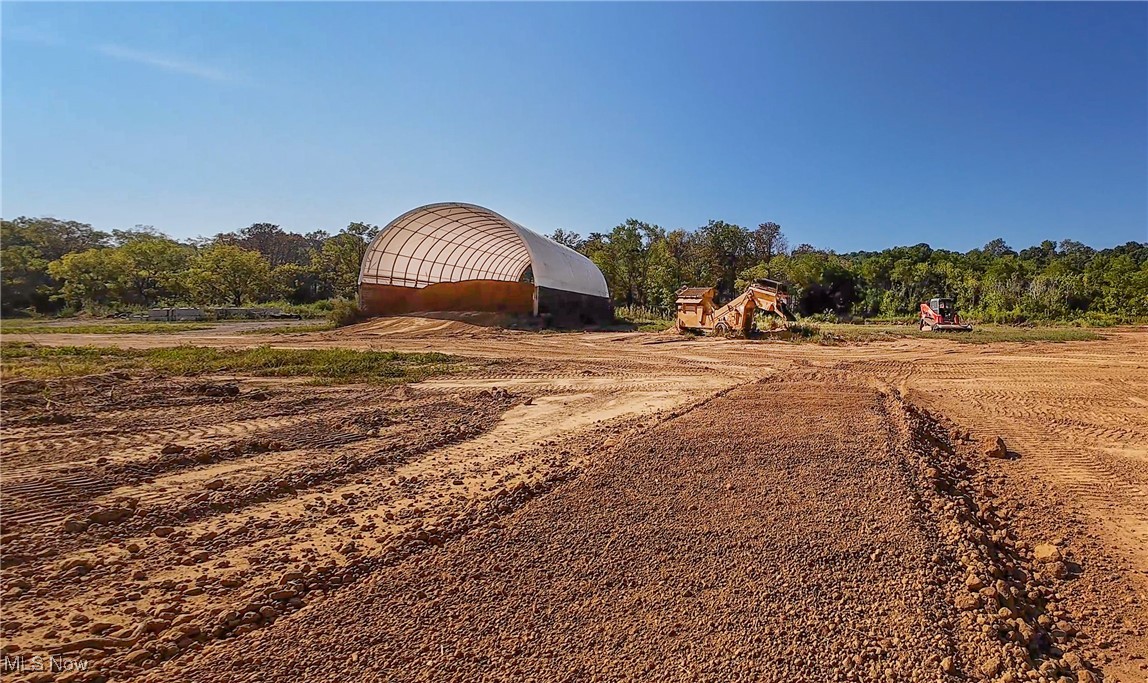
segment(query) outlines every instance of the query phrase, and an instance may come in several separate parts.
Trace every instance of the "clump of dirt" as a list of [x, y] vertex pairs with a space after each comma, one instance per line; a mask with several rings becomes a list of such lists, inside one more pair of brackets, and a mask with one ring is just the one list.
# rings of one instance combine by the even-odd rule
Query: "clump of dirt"
[[985, 445], [983, 449], [983, 454], [987, 457], [1003, 459], [1009, 457], [1009, 452], [1006, 444], [1002, 437], [998, 436], [990, 442]]
[[505, 389], [498, 387], [494, 387], [488, 390], [486, 389], [479, 391], [476, 398], [482, 400], [504, 401], [513, 398], [513, 394]]
[[210, 397], [233, 397], [239, 395], [240, 389], [237, 383], [231, 382], [203, 382], [189, 385], [183, 388], [185, 392]]

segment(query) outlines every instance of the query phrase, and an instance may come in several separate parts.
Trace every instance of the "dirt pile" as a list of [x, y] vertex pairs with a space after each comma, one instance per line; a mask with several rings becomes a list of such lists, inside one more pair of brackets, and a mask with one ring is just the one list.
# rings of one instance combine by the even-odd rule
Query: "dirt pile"
[[[1051, 345], [999, 345], [969, 353], [941, 353], [928, 360], [927, 373], [919, 360], [891, 360], [842, 364], [847, 371], [877, 374], [903, 388], [914, 403], [926, 407], [960, 439], [955, 445], [991, 477], [995, 505], [1020, 540], [1057, 546], [1069, 576], [1057, 584], [1058, 606], [1074, 615], [1081, 631], [1092, 638], [1079, 639], [1089, 658], [1103, 669], [1107, 681], [1141, 682], [1148, 679], [1148, 448], [1148, 363], [1148, 335], [1119, 332], [1109, 341]], [[1048, 569], [1055, 574], [1064, 571], [1055, 562]], [[1002, 459], [997, 439], [1005, 441]]]
[[397, 316], [375, 318], [362, 323], [345, 327], [328, 334], [341, 337], [378, 336], [400, 338], [472, 338], [497, 337], [506, 333], [520, 323], [516, 317], [504, 314], [480, 312], [426, 312]]
[[[819, 388], [795, 380], [745, 386], [639, 436], [573, 481], [497, 523], [376, 574], [314, 611], [303, 612], [234, 647], [224, 644], [184, 670], [175, 665], [154, 671], [156, 680], [289, 680], [346, 676], [380, 680], [634, 678], [650, 677], [791, 680], [947, 680], [957, 677], [991, 680], [1088, 680], [1092, 666], [1072, 650], [1072, 626], [1057, 609], [1050, 577], [1019, 549], [979, 494], [976, 475], [946, 445], [946, 436], [892, 397], [837, 381]], [[777, 420], [791, 426], [784, 441], [731, 428], [759, 409], [763, 395], [782, 408]], [[910, 436], [922, 431], [934, 442]]]

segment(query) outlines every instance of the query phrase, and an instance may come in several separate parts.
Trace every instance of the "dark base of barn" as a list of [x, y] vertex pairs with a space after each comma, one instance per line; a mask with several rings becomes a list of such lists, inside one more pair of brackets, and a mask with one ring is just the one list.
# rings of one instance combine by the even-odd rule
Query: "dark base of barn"
[[[533, 316], [535, 287], [529, 283], [486, 280], [472, 280], [452, 283], [440, 283], [421, 288], [402, 287], [391, 285], [365, 284], [360, 286], [359, 305], [366, 316], [397, 315], [416, 312], [447, 311], [458, 312], [480, 311]], [[538, 315], [547, 326], [569, 327], [610, 324], [613, 319], [613, 307], [609, 299], [538, 286]]]

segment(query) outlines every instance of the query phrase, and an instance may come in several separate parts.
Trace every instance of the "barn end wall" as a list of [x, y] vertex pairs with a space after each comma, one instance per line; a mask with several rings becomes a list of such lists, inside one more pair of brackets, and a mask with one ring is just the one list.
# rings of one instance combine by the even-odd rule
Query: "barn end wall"
[[609, 324], [613, 319], [613, 305], [609, 298], [594, 296], [545, 287], [539, 287], [539, 315], [550, 315], [555, 320], [564, 324]]
[[438, 283], [419, 288], [364, 283], [360, 285], [359, 297], [361, 310], [368, 315], [386, 315], [425, 311], [477, 311], [528, 314], [533, 312], [534, 286], [528, 283], [493, 280], [465, 280], [467, 281]]

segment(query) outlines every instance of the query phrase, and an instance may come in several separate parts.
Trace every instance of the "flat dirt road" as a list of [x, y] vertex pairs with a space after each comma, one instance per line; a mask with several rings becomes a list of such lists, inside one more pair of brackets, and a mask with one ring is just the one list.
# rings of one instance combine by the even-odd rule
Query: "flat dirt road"
[[[201, 331], [174, 335], [42, 335], [39, 344], [342, 347], [449, 352], [475, 359], [464, 372], [405, 387], [316, 387], [275, 380], [109, 375], [46, 385], [4, 384], [3, 642], [9, 661], [51, 655], [81, 671], [37, 672], [5, 665], [5, 680], [411, 680], [1144, 681], [1148, 670], [1148, 331], [1118, 330], [1095, 342], [974, 345], [919, 339], [836, 347], [687, 338], [664, 334], [545, 334], [499, 330], [448, 320], [415, 317], [381, 320], [333, 332], [258, 336]], [[984, 455], [999, 435], [1007, 445], [1007, 458]]]

